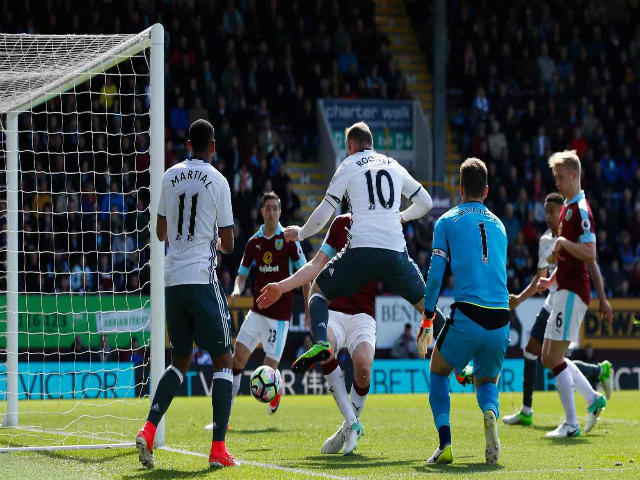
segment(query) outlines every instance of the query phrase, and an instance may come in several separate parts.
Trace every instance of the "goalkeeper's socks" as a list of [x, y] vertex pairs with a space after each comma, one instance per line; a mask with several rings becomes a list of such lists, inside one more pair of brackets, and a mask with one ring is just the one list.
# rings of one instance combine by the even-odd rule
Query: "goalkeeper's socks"
[[179, 369], [172, 365], [170, 365], [163, 374], [160, 380], [152, 401], [152, 405], [147, 420], [157, 427], [157, 426], [169, 407], [176, 392], [183, 380], [183, 376]]
[[228, 425], [232, 401], [233, 377], [232, 370], [224, 368], [214, 370], [212, 392], [213, 419], [212, 434], [212, 438], [214, 442], [220, 441], [224, 441]]
[[528, 408], [530, 412], [532, 408], [532, 400], [534, 387], [537, 375], [537, 356], [530, 353], [525, 350], [523, 353], [524, 359], [523, 393], [523, 406]]
[[451, 444], [450, 421], [450, 400], [448, 376], [438, 374], [430, 372], [430, 386], [429, 401], [436, 428], [439, 432], [441, 449], [443, 449], [445, 444]]
[[315, 343], [316, 342], [327, 341], [328, 309], [328, 303], [326, 298], [322, 294], [316, 293], [311, 298], [309, 301], [309, 310], [311, 322], [311, 332]]
[[356, 381], [354, 379], [350, 393], [350, 397], [355, 413], [359, 419], [362, 415], [363, 410], [370, 388], [370, 384], [368, 384], [363, 388], [357, 385]]
[[496, 419], [499, 418], [499, 403], [497, 385], [491, 381], [478, 386], [476, 390], [477, 402], [482, 412], [485, 413], [489, 410], [492, 410]]
[[345, 384], [343, 372], [335, 358], [322, 365], [322, 367], [327, 383], [336, 403], [346, 422], [350, 426], [356, 422], [357, 418], [347, 392]]

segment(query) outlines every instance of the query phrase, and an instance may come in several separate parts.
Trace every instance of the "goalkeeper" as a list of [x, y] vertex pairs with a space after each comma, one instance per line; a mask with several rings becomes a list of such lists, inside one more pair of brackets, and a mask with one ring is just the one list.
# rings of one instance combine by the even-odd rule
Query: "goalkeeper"
[[[447, 261], [451, 262], [451, 270], [456, 280], [451, 313], [437, 339], [430, 365], [430, 391], [429, 400], [440, 441], [439, 446], [427, 463], [451, 463], [453, 459], [451, 445], [449, 384], [448, 377], [454, 368], [461, 373], [472, 359], [477, 400], [484, 417], [484, 426], [486, 441], [485, 457], [488, 464], [496, 464], [500, 454], [500, 445], [497, 432], [497, 421], [499, 410], [497, 383], [509, 340], [509, 296], [506, 284], [507, 237], [502, 222], [482, 204], [488, 192], [486, 165], [481, 161], [471, 157], [460, 166], [460, 191], [463, 203], [446, 212], [435, 224], [432, 257], [426, 284], [424, 304], [426, 327], [433, 317]], [[420, 330], [418, 337], [418, 352], [424, 357], [430, 336]]]

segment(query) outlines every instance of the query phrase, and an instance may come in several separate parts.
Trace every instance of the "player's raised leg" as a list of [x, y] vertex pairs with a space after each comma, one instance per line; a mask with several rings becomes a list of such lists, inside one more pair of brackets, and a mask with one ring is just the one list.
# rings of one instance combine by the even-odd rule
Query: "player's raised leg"
[[296, 359], [292, 365], [292, 369], [297, 373], [303, 373], [307, 371], [317, 363], [328, 360], [331, 356], [332, 352], [331, 347], [327, 339], [327, 330], [329, 311], [328, 307], [329, 301], [315, 281], [313, 282], [309, 296], [309, 310], [311, 322], [311, 331], [314, 341], [314, 343], [311, 348]]

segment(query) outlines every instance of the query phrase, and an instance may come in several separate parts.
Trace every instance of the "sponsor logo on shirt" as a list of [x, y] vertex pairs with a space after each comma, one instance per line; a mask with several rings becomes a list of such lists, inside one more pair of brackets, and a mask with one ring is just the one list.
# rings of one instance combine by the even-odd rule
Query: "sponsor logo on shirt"
[[278, 265], [274, 266], [270, 265], [263, 265], [258, 268], [258, 270], [262, 273], [274, 273], [279, 272], [279, 267]]
[[268, 251], [264, 253], [263, 257], [263, 261], [266, 265], [270, 265], [271, 264], [273, 260], [273, 256], [271, 252], [269, 251]]

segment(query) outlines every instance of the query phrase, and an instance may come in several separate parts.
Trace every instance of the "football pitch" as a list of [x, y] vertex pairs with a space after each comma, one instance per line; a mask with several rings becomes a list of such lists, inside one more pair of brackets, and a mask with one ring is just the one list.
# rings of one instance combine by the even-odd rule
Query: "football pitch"
[[[370, 395], [362, 419], [366, 435], [359, 440], [356, 455], [320, 455], [320, 449], [325, 439], [334, 432], [342, 421], [331, 396], [284, 396], [279, 412], [272, 416], [267, 415], [265, 406], [246, 396], [238, 397], [234, 406], [227, 441], [228, 449], [243, 463], [240, 467], [210, 470], [207, 461], [211, 434], [202, 427], [210, 420], [211, 404], [208, 397], [176, 398], [167, 415], [167, 449], [155, 449], [156, 469], [148, 471], [141, 467], [134, 448], [99, 450], [0, 453], [0, 479], [109, 479], [212, 478], [255, 479], [330, 478], [334, 479], [475, 478], [525, 479], [640, 478], [640, 418], [637, 407], [639, 396], [634, 390], [614, 393], [598, 424], [591, 433], [573, 439], [551, 440], [543, 438], [545, 433], [558, 425], [562, 418], [559, 400], [555, 392], [536, 392], [534, 396], [535, 421], [532, 427], [509, 427], [500, 423], [502, 454], [498, 466], [485, 466], [482, 417], [473, 394], [452, 394], [452, 426], [454, 461], [452, 465], [430, 466], [425, 463], [438, 444], [426, 395]], [[520, 405], [521, 393], [501, 394], [501, 415], [510, 413]], [[580, 424], [584, 426], [585, 401], [577, 397]], [[132, 431], [131, 442], [137, 431]]]

